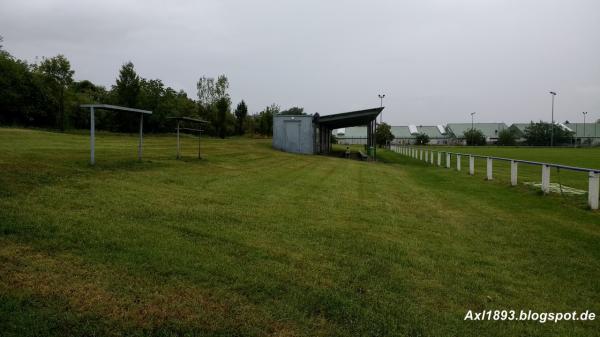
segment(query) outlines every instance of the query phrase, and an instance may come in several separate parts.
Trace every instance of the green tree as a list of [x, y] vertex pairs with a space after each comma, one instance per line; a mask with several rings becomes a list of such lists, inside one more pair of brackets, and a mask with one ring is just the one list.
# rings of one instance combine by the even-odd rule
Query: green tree
[[[76, 128], [89, 128], [89, 110], [79, 108], [81, 104], [102, 103], [107, 101], [108, 93], [104, 87], [93, 84], [91, 81], [85, 80], [76, 82], [73, 82], [68, 90], [70, 98], [68, 106], [71, 110], [68, 114], [70, 119], [70, 125]], [[98, 128], [102, 128], [99, 124]]]
[[273, 132], [273, 116], [279, 113], [280, 109], [278, 105], [272, 104], [271, 106], [267, 107], [256, 116], [256, 129], [257, 133], [263, 135], [268, 136], [272, 136]]
[[[531, 122], [529, 126], [525, 128], [524, 135], [525, 141], [528, 145], [539, 146], [549, 146], [551, 143], [552, 125], [553, 124], [539, 121], [541, 122], [535, 123]], [[566, 144], [570, 143], [573, 133], [568, 131], [557, 125], [554, 125], [554, 144]]]
[[497, 144], [499, 145], [506, 146], [512, 146], [516, 145], [516, 135], [512, 130], [507, 128], [502, 130], [498, 133], [498, 140]]
[[416, 145], [425, 145], [429, 143], [430, 141], [430, 139], [428, 135], [424, 133], [420, 133], [416, 135], [415, 140]]
[[0, 53], [0, 123], [5, 124], [35, 125], [40, 126], [44, 125], [46, 121], [45, 114], [37, 108], [46, 106], [37, 84], [37, 82], [30, 70], [30, 66], [25, 62], [12, 57], [8, 52], [2, 50]]
[[469, 129], [463, 133], [464, 138], [469, 146], [477, 146], [484, 145], [486, 144], [486, 140], [484, 135], [482, 131], [477, 129]]
[[[138, 103], [141, 89], [141, 80], [135, 70], [132, 62], [128, 62], [123, 64], [119, 72], [119, 76], [116, 80], [116, 85], [113, 86], [112, 91], [117, 104], [129, 107], [138, 107]], [[136, 130], [139, 117], [137, 114], [127, 113], [110, 113], [113, 118], [110, 118], [113, 122], [111, 129], [115, 129], [115, 131], [123, 131], [130, 132]]]
[[234, 112], [236, 120], [236, 134], [240, 135], [244, 134], [245, 130], [245, 124], [248, 111], [246, 103], [245, 103], [243, 99], [237, 106]]
[[113, 87], [119, 104], [131, 107], [136, 107], [138, 102], [138, 97], [141, 90], [141, 80], [135, 70], [132, 62], [126, 62], [121, 68], [119, 72], [119, 76], [116, 81], [116, 85]]
[[380, 123], [382, 124], [378, 124], [375, 133], [376, 142], [379, 147], [386, 145], [394, 139], [394, 135], [392, 134], [390, 125], [386, 123]]
[[228, 92], [229, 84], [227, 77], [221, 74], [216, 80], [213, 78], [208, 78], [204, 76], [199, 79], [197, 83], [198, 107], [200, 116], [210, 122], [207, 133], [223, 137], [234, 132], [231, 127], [234, 123], [234, 118], [229, 111], [231, 103]]
[[306, 115], [305, 111], [304, 113], [304, 108], [298, 107], [293, 107], [286, 110], [281, 111], [279, 114], [284, 115]]
[[227, 136], [227, 126], [228, 116], [230, 108], [230, 99], [227, 97], [221, 97], [215, 102], [216, 117], [214, 125], [215, 125], [216, 131], [219, 137], [224, 138]]
[[40, 64], [36, 68], [44, 78], [46, 80], [54, 99], [57, 103], [58, 109], [56, 124], [59, 129], [64, 130], [66, 121], [65, 114], [65, 93], [68, 87], [73, 81], [74, 72], [71, 68], [70, 63], [64, 55], [60, 54], [51, 58], [44, 58]]

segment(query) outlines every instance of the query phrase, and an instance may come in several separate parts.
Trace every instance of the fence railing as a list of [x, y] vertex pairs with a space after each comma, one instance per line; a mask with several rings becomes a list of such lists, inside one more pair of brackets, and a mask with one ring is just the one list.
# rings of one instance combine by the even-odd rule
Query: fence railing
[[588, 206], [595, 211], [599, 208], [600, 182], [600, 169], [587, 168], [558, 164], [533, 161], [500, 157], [445, 151], [428, 149], [410, 146], [396, 145], [391, 145], [391, 150], [397, 153], [420, 160], [433, 165], [442, 166], [442, 156], [445, 156], [445, 168], [451, 168], [452, 158], [454, 156], [457, 171], [461, 171], [461, 158], [464, 156], [469, 158], [469, 175], [475, 175], [475, 158], [486, 159], [486, 180], [493, 180], [493, 161], [500, 161], [510, 162], [510, 181], [513, 186], [518, 185], [518, 165], [522, 164], [539, 166], [542, 168], [541, 173], [541, 189], [544, 194], [550, 193], [550, 173], [552, 168], [588, 173]]

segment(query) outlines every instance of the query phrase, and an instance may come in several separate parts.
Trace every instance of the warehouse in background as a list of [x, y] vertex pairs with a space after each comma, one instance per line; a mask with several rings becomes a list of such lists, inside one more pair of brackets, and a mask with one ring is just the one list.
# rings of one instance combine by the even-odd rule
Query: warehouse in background
[[380, 107], [369, 109], [349, 112], [323, 116], [318, 114], [310, 115], [275, 115], [273, 118], [273, 138], [272, 143], [274, 148], [287, 152], [310, 154], [328, 154], [331, 150], [331, 136], [333, 130], [349, 127], [360, 126], [366, 126], [366, 144], [368, 148], [375, 146], [375, 123], [377, 117], [384, 108]]

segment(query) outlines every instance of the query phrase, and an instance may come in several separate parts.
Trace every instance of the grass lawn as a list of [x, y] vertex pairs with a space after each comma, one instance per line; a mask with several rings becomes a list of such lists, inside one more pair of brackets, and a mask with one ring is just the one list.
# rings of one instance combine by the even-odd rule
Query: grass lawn
[[132, 335], [175, 336], [181, 335], [226, 336], [597, 336], [600, 321], [574, 322], [464, 321], [467, 310], [531, 310], [539, 312], [592, 311], [600, 315], [600, 213], [584, 209], [585, 201], [556, 195], [542, 196], [532, 188], [483, 181], [454, 171], [429, 166], [390, 152], [379, 152], [385, 163], [371, 163], [330, 157], [287, 154], [270, 149], [270, 140], [232, 139], [203, 141], [204, 160], [196, 160], [196, 139], [183, 137], [183, 160], [175, 160], [174, 136], [147, 136], [143, 162], [136, 162], [136, 135], [98, 134], [95, 167], [89, 167], [88, 135], [55, 133], [17, 129], [0, 129], [0, 336]]

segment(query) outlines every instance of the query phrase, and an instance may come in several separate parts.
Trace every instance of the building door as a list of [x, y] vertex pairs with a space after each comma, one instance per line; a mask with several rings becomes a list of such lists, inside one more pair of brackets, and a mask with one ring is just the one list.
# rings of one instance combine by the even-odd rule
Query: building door
[[286, 151], [299, 153], [301, 152], [300, 141], [300, 125], [301, 125], [300, 121], [285, 121], [285, 143]]

